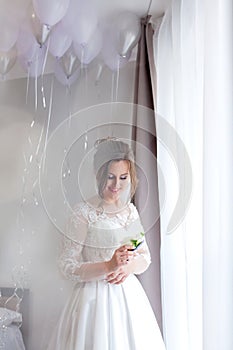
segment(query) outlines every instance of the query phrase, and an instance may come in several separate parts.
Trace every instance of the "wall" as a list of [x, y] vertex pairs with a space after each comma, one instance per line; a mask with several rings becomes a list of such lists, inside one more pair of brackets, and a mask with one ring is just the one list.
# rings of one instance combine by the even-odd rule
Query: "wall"
[[[42, 201], [38, 179], [40, 157], [42, 153], [46, 136], [46, 124], [49, 114], [49, 104], [52, 103], [50, 126], [48, 136], [59, 135], [54, 130], [70, 115], [91, 106], [89, 116], [78, 114], [76, 126], [80, 126], [81, 142], [76, 144], [76, 150], [82, 152], [81, 146], [85, 140], [85, 130], [92, 127], [92, 123], [100, 125], [107, 120], [111, 122], [116, 120], [118, 111], [108, 105], [101, 105], [113, 101], [132, 102], [133, 96], [134, 68], [135, 62], [130, 62], [120, 71], [119, 78], [106, 68], [105, 68], [98, 83], [96, 80], [98, 67], [94, 65], [87, 70], [82, 72], [81, 76], [69, 92], [55, 80], [53, 94], [50, 95], [52, 76], [47, 74], [43, 80], [46, 99], [46, 108], [43, 108], [40, 88], [42, 83], [41, 79], [38, 80], [38, 89], [36, 94], [34, 79], [30, 79], [27, 95], [27, 78], [8, 80], [0, 82], [0, 208], [1, 215], [0, 226], [0, 286], [22, 286], [30, 290], [29, 311], [29, 323], [28, 336], [25, 340], [28, 349], [33, 350], [45, 349], [51, 332], [72, 287], [71, 283], [62, 279], [57, 268], [56, 259], [59, 252], [61, 237], [60, 226], [56, 227], [56, 218], [50, 218], [49, 208], [56, 208], [56, 213], [59, 217], [59, 207], [54, 196]], [[95, 128], [90, 134], [88, 147], [92, 146], [96, 138], [110, 133], [117, 134], [119, 130], [125, 138], [129, 133], [127, 127], [117, 126], [111, 127], [107, 125], [101, 128]], [[44, 186], [45, 197], [50, 191], [49, 180], [53, 186], [56, 181], [55, 169], [50, 169], [47, 175], [47, 167], [43, 173], [41, 182]], [[65, 123], [65, 130], [60, 139], [63, 151], [69, 141], [69, 133], [73, 130]], [[67, 193], [71, 195], [69, 199], [72, 203], [78, 200], [72, 190], [75, 183], [71, 181], [67, 186]], [[51, 154], [47, 153], [47, 161], [55, 160], [58, 153], [53, 149]], [[44, 127], [44, 137], [40, 137]], [[40, 145], [38, 154], [36, 154], [38, 144]], [[103, 115], [105, 110], [110, 115]], [[75, 175], [73, 181], [77, 181]]]

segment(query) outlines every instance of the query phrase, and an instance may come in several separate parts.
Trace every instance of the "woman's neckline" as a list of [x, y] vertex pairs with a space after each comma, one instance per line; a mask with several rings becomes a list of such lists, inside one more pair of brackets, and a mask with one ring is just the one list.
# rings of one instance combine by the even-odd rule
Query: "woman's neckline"
[[129, 214], [130, 210], [130, 205], [133, 203], [129, 202], [120, 206], [116, 206], [111, 203], [107, 204], [109, 203], [105, 202], [102, 198], [96, 196], [85, 202], [91, 208], [95, 210], [101, 214], [105, 214], [109, 216], [109, 217], [119, 215]]

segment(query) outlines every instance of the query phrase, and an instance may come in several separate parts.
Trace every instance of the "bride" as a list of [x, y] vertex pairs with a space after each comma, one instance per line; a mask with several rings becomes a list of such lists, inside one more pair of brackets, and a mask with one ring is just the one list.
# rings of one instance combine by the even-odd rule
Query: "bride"
[[59, 260], [59, 266], [64, 275], [75, 282], [72, 294], [62, 313], [49, 345], [48, 350], [165, 350], [161, 334], [151, 307], [143, 288], [135, 275], [143, 273], [148, 267], [150, 263], [150, 254], [136, 207], [130, 201], [136, 189], [137, 181], [133, 154], [128, 144], [116, 139], [108, 138], [97, 141], [94, 159], [94, 166], [99, 195], [86, 202], [80, 203], [75, 207], [73, 215], [70, 220], [67, 236], [64, 240], [64, 247]]

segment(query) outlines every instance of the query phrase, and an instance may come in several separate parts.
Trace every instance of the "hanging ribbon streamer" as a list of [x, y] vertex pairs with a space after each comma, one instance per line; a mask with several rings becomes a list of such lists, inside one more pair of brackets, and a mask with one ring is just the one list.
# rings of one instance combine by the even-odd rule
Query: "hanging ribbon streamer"
[[118, 62], [116, 74], [116, 79], [115, 94], [115, 102], [117, 102], [118, 96], [119, 83], [120, 69], [120, 58], [118, 58]]
[[26, 106], [28, 103], [28, 99], [29, 89], [30, 75], [29, 68], [27, 71], [27, 78], [26, 93]]
[[[34, 205], [37, 201], [39, 204], [37, 197], [35, 193], [35, 185], [32, 188], [32, 194], [30, 191], [29, 184], [30, 176], [32, 176], [32, 169], [35, 159], [31, 134], [33, 129], [35, 126], [35, 120], [33, 120], [30, 125], [29, 134], [27, 141], [28, 148], [29, 154], [23, 153], [24, 166], [22, 178], [22, 192], [16, 219], [16, 225], [18, 234], [17, 251], [18, 256], [17, 263], [12, 270], [12, 278], [15, 288], [23, 290], [27, 285], [29, 281], [29, 273], [28, 269], [29, 265], [29, 259], [26, 261], [25, 251], [28, 247], [28, 231], [25, 226], [26, 220], [25, 213], [26, 205], [29, 205], [31, 201]], [[34, 185], [36, 182], [38, 180], [34, 180]]]
[[69, 161], [68, 159], [67, 146], [69, 138], [69, 134], [71, 126], [72, 117], [71, 106], [71, 96], [72, 98], [71, 92], [71, 88], [68, 84], [66, 87], [66, 100], [68, 111], [68, 120], [66, 126], [67, 124], [65, 131], [65, 144], [63, 152], [64, 154], [64, 162], [63, 164], [65, 169], [64, 170], [62, 174], [62, 178], [64, 179], [68, 179], [68, 178], [71, 174], [71, 170]]
[[43, 62], [42, 70], [41, 81], [41, 86], [42, 102], [43, 108], [46, 109], [46, 100], [44, 90], [44, 76], [46, 64], [49, 50], [50, 41], [50, 37], [49, 36], [47, 43], [45, 55]]
[[84, 146], [84, 150], [87, 151], [88, 147], [88, 134], [87, 136], [88, 124], [86, 130], [85, 135]]
[[[35, 83], [34, 81], [35, 87], [35, 110], [37, 110], [38, 102], [38, 75], [36, 74], [35, 79]], [[36, 73], [38, 72], [38, 54], [37, 52], [36, 65]]]
[[47, 144], [48, 140], [48, 136], [50, 123], [52, 111], [53, 97], [54, 79], [54, 75], [52, 78], [50, 92], [50, 99], [48, 115], [48, 119], [47, 124], [45, 137], [44, 148], [42, 159], [42, 170], [44, 173], [45, 168], [46, 152]]

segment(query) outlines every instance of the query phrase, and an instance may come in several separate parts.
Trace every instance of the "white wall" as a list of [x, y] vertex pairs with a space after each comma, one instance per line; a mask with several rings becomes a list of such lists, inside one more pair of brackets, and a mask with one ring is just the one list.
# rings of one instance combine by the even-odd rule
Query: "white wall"
[[[40, 88], [42, 80], [38, 80], [38, 105], [35, 109], [35, 89], [34, 80], [30, 80], [28, 97], [26, 105], [27, 85], [27, 78], [0, 82], [0, 210], [1, 214], [0, 227], [0, 286], [12, 286], [21, 282], [30, 290], [30, 305], [29, 316], [30, 326], [28, 330], [29, 337], [25, 340], [29, 350], [44, 350], [49, 337], [71, 288], [71, 283], [62, 279], [57, 269], [56, 260], [59, 250], [61, 234], [49, 218], [46, 206], [42, 203], [38, 183], [38, 168], [39, 156], [36, 158], [36, 148], [39, 143], [42, 127], [46, 125], [48, 114], [50, 98], [51, 75], [44, 76], [44, 84], [47, 100], [46, 110], [42, 106]], [[113, 85], [112, 80], [112, 72], [105, 68], [98, 84], [95, 83], [97, 67], [93, 65], [75, 84], [72, 88], [71, 95], [66, 94], [66, 89], [55, 80], [52, 101], [52, 111], [49, 135], [69, 114], [69, 109], [73, 114], [87, 107], [97, 105], [91, 109], [91, 113], [88, 118], [78, 117], [80, 121], [80, 130], [91, 128], [92, 122], [100, 124], [105, 120], [114, 121], [118, 112], [108, 107], [104, 109], [98, 105], [112, 101], [133, 102], [134, 62], [130, 62], [120, 72], [118, 89], [116, 89], [116, 79]], [[93, 145], [95, 138], [112, 132], [110, 126], [90, 132], [89, 145]], [[127, 137], [128, 129], [124, 127], [114, 127], [114, 134], [121, 132], [123, 136]], [[56, 208], [56, 198], [52, 197], [50, 205]], [[50, 187], [46, 181], [42, 179], [47, 193]], [[69, 141], [69, 134], [60, 143]], [[50, 171], [48, 183], [52, 178], [54, 174]], [[109, 112], [109, 116], [103, 115], [104, 110]], [[31, 128], [30, 125], [34, 118], [35, 123]], [[44, 141], [42, 138], [40, 152]], [[30, 155], [34, 156], [30, 163]], [[77, 198], [70, 198], [71, 202]], [[52, 155], [56, 157], [56, 152]]]

